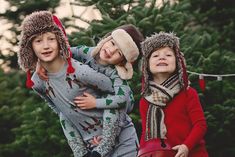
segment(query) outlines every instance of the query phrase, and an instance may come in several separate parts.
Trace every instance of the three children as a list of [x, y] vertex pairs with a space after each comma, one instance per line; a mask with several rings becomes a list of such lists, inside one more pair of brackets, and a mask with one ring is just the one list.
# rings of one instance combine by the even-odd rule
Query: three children
[[[72, 49], [73, 57], [81, 61], [81, 62], [71, 59], [71, 52], [63, 26], [57, 18], [47, 11], [35, 12], [25, 18], [22, 24], [22, 30], [20, 44], [20, 50], [18, 56], [20, 65], [22, 69], [27, 71], [28, 79], [28, 85], [32, 87], [40, 96], [48, 102], [50, 107], [57, 113], [60, 118], [61, 124], [66, 137], [67, 138], [75, 156], [80, 157], [110, 156], [114, 157], [121, 156], [132, 157], [136, 156], [138, 141], [134, 127], [128, 115], [126, 114], [133, 104], [133, 95], [128, 85], [125, 80], [132, 78], [133, 70], [131, 63], [136, 60], [139, 54], [139, 44], [143, 39], [141, 33], [134, 27], [130, 25], [124, 26], [116, 29], [105, 37], [95, 48], [80, 46]], [[165, 33], [161, 32], [148, 38], [142, 43], [143, 59], [143, 75], [144, 77], [142, 97], [140, 101], [140, 112], [142, 120], [142, 133], [141, 137], [140, 148], [150, 140], [157, 138], [168, 141], [176, 152], [175, 157], [206, 157], [208, 156], [205, 146], [205, 142], [203, 138], [207, 128], [206, 122], [200, 102], [196, 91], [188, 85], [188, 81], [184, 57], [180, 51], [179, 40], [173, 33]], [[47, 72], [48, 80], [45, 81], [40, 79], [37, 73], [34, 73], [31, 82], [30, 75], [30, 71], [35, 70], [38, 59], [41, 65]]]

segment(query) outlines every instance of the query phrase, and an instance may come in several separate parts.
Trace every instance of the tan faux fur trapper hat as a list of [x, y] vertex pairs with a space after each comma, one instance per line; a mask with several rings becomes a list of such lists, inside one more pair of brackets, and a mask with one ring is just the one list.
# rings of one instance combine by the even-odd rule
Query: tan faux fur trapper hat
[[30, 72], [31, 70], [35, 71], [37, 61], [38, 59], [33, 50], [32, 45], [32, 41], [35, 37], [39, 35], [47, 32], [51, 32], [55, 33], [58, 42], [62, 53], [61, 55], [68, 61], [68, 65], [67, 73], [73, 73], [74, 69], [71, 64], [71, 53], [70, 48], [65, 31], [62, 24], [58, 18], [50, 12], [48, 11], [36, 11], [27, 16], [26, 17], [23, 21], [21, 27], [21, 34], [19, 43], [18, 62], [19, 66], [25, 71], [27, 71], [27, 82], [26, 84], [28, 88], [32, 87], [33, 83], [32, 81], [31, 83]]
[[127, 61], [125, 65], [124, 66], [116, 65], [115, 66], [120, 77], [125, 80], [130, 79], [132, 78], [133, 74], [133, 69], [132, 64], [138, 57], [141, 50], [140, 45], [140, 44], [144, 39], [144, 38], [140, 31], [133, 25], [127, 24], [129, 25], [123, 25], [119, 27], [112, 32], [106, 37], [99, 42], [92, 52], [92, 56], [94, 57], [97, 55], [104, 44], [105, 43], [110, 40], [113, 39], [123, 54], [125, 58]]

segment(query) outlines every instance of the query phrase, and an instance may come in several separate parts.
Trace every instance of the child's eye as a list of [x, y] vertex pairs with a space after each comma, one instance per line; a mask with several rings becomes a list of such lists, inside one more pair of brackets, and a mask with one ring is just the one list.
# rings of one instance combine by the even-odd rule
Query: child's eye
[[160, 55], [153, 55], [153, 57], [158, 57]]
[[118, 54], [121, 56], [123, 56], [123, 53], [120, 51], [118, 51]]
[[170, 56], [168, 57], [172, 56], [172, 54], [168, 54], [165, 56]]
[[53, 40], [52, 41], [56, 39], [54, 38], [49, 38], [49, 40]]
[[43, 40], [37, 39], [33, 42], [39, 43]]
[[115, 45], [114, 41], [111, 41], [112, 45]]

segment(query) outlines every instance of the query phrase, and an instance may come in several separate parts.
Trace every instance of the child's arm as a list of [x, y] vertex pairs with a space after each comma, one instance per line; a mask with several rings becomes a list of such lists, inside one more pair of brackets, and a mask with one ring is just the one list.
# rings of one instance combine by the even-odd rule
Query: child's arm
[[75, 69], [77, 69], [74, 75], [76, 81], [80, 82], [85, 86], [101, 92], [100, 95], [102, 95], [108, 93], [112, 93], [114, 92], [111, 80], [106, 76], [105, 75], [94, 70], [92, 68], [85, 64], [80, 63], [75, 61], [76, 64], [74, 65]]
[[[114, 145], [115, 145], [115, 140], [119, 131], [118, 132], [119, 125], [118, 127], [119, 121], [118, 122], [119, 116], [119, 112], [115, 110], [104, 110], [103, 117], [103, 124], [102, 139], [98, 146], [94, 148], [94, 152], [101, 154], [103, 156], [104, 156], [112, 150]], [[90, 74], [85, 77], [84, 76], [83, 71], [78, 71], [80, 75], [84, 77], [84, 78], [80, 81], [89, 81], [89, 84], [92, 84], [93, 81], [96, 81], [103, 82], [106, 87], [109, 84], [109, 82], [112, 88], [112, 83], [110, 79], [107, 79], [110, 81], [102, 81], [102, 78], [99, 78], [99, 74], [101, 76], [105, 76], [105, 78], [109, 78], [103, 74], [96, 71], [90, 68], [91, 69], [87, 70], [84, 69], [86, 68], [82, 68], [83, 69], [86, 71], [87, 74]], [[82, 66], [86, 66], [88, 65], [84, 65]], [[80, 68], [81, 70], [81, 68], [82, 67], [77, 67]], [[98, 84], [97, 82], [97, 86], [99, 86]], [[87, 86], [86, 83], [85, 86]], [[87, 93], [84, 94], [87, 95]], [[96, 72], [97, 74], [94, 73]]]
[[[113, 84], [113, 86], [115, 94], [113, 95], [109, 95], [105, 98], [100, 98], [96, 99], [96, 108], [101, 108], [105, 109], [110, 108], [126, 108], [126, 109], [129, 113], [132, 109], [134, 105], [134, 99], [133, 94], [126, 80], [122, 80], [118, 75], [115, 69], [109, 70], [112, 68], [108, 67], [111, 68], [104, 73], [104, 74], [110, 78]], [[107, 71], [108, 71], [110, 72], [108, 73]]]
[[[98, 69], [99, 72], [103, 73], [111, 79], [113, 84], [115, 95], [110, 95], [105, 98], [97, 99], [96, 100], [96, 104], [91, 104], [90, 98], [89, 100], [88, 97], [83, 97], [80, 96], [75, 98], [75, 99], [74, 103], [81, 107], [85, 109], [98, 108], [102, 109], [115, 108], [126, 108], [127, 112], [131, 111], [134, 105], [134, 99], [133, 94], [127, 82], [127, 81], [121, 79], [118, 75], [115, 69], [112, 68], [108, 66], [107, 67], [99, 68]], [[91, 48], [84, 46], [78, 46], [71, 48], [71, 49], [73, 56], [73, 58], [80, 61], [84, 63], [92, 58], [91, 54], [92, 48]], [[89, 97], [89, 98], [93, 97], [91, 96]]]
[[189, 150], [193, 148], [204, 136], [206, 132], [207, 128], [206, 119], [205, 119], [203, 110], [201, 106], [199, 98], [197, 92], [192, 88], [190, 88], [188, 94], [190, 99], [187, 105], [187, 112], [189, 113], [189, 117], [192, 123], [192, 127], [193, 126], [191, 131], [187, 138], [185, 139], [184, 143], [189, 149]]
[[116, 70], [112, 69], [110, 73], [110, 68], [109, 70], [109, 74], [106, 73], [106, 77], [108, 75], [110, 78], [113, 84], [115, 94], [113, 95], [108, 95], [107, 97], [103, 98], [99, 98], [95, 100], [95, 98], [91, 95], [87, 93], [85, 93], [85, 96], [81, 96], [77, 97], [74, 99], [74, 103], [82, 109], [87, 109], [96, 108], [104, 109], [121, 108], [126, 108], [127, 112], [130, 112], [132, 109], [134, 105], [134, 99], [133, 94], [129, 86], [128, 85], [127, 81], [120, 79], [121, 78], [117, 75]]
[[192, 123], [192, 128], [190, 133], [182, 144], [174, 146], [172, 149], [177, 150], [177, 152], [176, 156], [182, 155], [187, 156], [191, 149], [195, 147], [203, 138], [204, 134], [205, 135], [207, 127], [206, 121], [200, 102], [197, 92], [194, 89], [190, 88], [189, 89], [187, 94], [189, 95], [189, 100], [186, 106], [186, 109], [188, 113], [190, 119]]
[[142, 97], [139, 102], [139, 111], [141, 120], [142, 130], [142, 131], [140, 139], [140, 146], [142, 146], [145, 142], [146, 126], [147, 113], [149, 106], [146, 100]]
[[84, 91], [83, 96], [79, 96], [75, 97], [73, 102], [81, 109], [83, 110], [86, 109], [91, 109], [96, 108], [96, 98], [92, 95], [86, 92], [85, 93]]
[[80, 46], [72, 47], [71, 46], [72, 58], [74, 58], [74, 59], [79, 61], [83, 63], [84, 63], [88, 60], [92, 58], [91, 54], [91, 50], [92, 52], [93, 47], [88, 47], [84, 45], [78, 45]]

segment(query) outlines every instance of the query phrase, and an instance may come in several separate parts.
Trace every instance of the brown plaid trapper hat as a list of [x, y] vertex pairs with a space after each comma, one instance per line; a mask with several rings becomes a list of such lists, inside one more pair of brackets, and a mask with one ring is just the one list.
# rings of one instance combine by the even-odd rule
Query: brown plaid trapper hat
[[143, 94], [145, 95], [149, 86], [149, 81], [151, 78], [151, 74], [149, 70], [149, 59], [152, 53], [158, 49], [165, 47], [169, 47], [174, 51], [176, 58], [176, 70], [177, 70], [181, 88], [187, 88], [188, 84], [188, 77], [187, 77], [185, 61], [183, 54], [180, 50], [179, 38], [173, 33], [159, 32], [161, 33], [156, 33], [150, 37], [147, 37], [146, 40], [141, 43], [142, 52], [143, 54], [142, 67], [143, 75], [142, 86]]
[[71, 59], [71, 53], [70, 48], [65, 31], [62, 24], [58, 18], [50, 12], [48, 11], [36, 11], [26, 17], [23, 21], [21, 27], [22, 30], [19, 43], [19, 47], [20, 49], [18, 53], [18, 63], [23, 70], [28, 72], [27, 73], [27, 86], [31, 88], [33, 84], [30, 80], [30, 72], [31, 70], [35, 70], [37, 61], [38, 59], [34, 52], [32, 48], [32, 41], [35, 37], [39, 35], [47, 32], [51, 32], [55, 33], [58, 42], [62, 53], [61, 55], [66, 59], [67, 59], [69, 65], [67, 71], [67, 73], [73, 73], [74, 71], [73, 67], [72, 67], [70, 59]]

